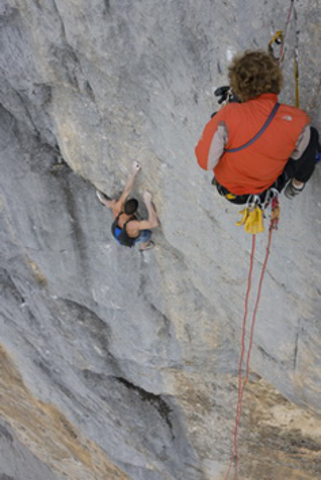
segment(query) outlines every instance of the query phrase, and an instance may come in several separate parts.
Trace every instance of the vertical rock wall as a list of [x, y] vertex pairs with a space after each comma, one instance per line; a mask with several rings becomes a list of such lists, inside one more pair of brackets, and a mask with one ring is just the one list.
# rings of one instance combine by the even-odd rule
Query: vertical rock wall
[[[7, 452], [30, 448], [30, 461], [14, 454], [0, 472], [4, 478], [25, 479], [20, 472], [26, 463], [35, 478], [166, 480], [212, 480], [221, 478], [230, 456], [235, 404], [241, 322], [249, 259], [250, 239], [235, 226], [237, 210], [217, 196], [210, 185], [210, 176], [198, 169], [192, 150], [216, 105], [212, 89], [226, 82], [226, 68], [233, 53], [249, 48], [265, 48], [273, 32], [284, 26], [289, 5], [276, 2], [228, 1], [222, 2], [156, 1], [70, 0], [2, 0], [0, 7], [1, 74], [0, 83], [0, 224], [1, 340], [0, 415], [6, 426], [0, 432], [1, 445], [8, 443], [7, 429], [17, 442]], [[303, 194], [292, 202], [281, 199], [281, 224], [274, 240], [255, 333], [251, 376], [240, 433], [241, 479], [319, 479], [321, 470], [318, 454], [321, 443], [320, 402], [320, 221], [320, 171], [319, 166]], [[116, 196], [127, 178], [132, 158], [140, 161], [143, 167], [133, 193], [140, 199], [145, 188], [151, 189], [162, 226], [155, 232], [156, 249], [142, 254], [121, 248], [110, 237], [111, 215], [95, 199], [95, 187]], [[297, 2], [300, 26], [301, 102], [317, 127], [321, 128], [320, 107], [320, 1]], [[292, 69], [293, 27], [289, 32], [283, 101], [294, 103]], [[267, 239], [265, 234], [258, 238], [254, 286], [258, 280]]]

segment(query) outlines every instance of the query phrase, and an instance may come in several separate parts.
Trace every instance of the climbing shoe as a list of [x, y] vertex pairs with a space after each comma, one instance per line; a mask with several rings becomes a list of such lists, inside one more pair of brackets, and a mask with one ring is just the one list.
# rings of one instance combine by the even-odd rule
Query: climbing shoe
[[150, 240], [146, 247], [142, 248], [139, 249], [140, 252], [142, 252], [153, 249], [155, 245], [153, 241], [151, 240]]
[[303, 191], [305, 184], [303, 184], [303, 186], [299, 188], [295, 186], [294, 185], [292, 181], [290, 181], [287, 185], [284, 191], [285, 196], [289, 199], [291, 199], [293, 198]]

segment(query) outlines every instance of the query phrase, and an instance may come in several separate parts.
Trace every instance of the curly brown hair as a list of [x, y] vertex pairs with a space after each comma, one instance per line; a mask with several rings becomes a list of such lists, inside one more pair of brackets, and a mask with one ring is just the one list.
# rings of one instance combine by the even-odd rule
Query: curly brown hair
[[281, 70], [277, 60], [270, 54], [262, 50], [251, 51], [249, 50], [241, 55], [235, 56], [228, 71], [230, 85], [234, 93], [239, 97], [243, 103], [258, 96], [265, 93], [272, 93], [279, 94], [282, 88], [283, 78]]

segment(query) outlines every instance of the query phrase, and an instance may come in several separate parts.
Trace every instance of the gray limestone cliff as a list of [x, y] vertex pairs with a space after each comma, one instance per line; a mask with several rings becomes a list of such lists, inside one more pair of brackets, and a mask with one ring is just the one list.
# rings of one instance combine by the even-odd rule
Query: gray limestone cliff
[[[210, 186], [211, 176], [198, 169], [193, 149], [211, 113], [217, 108], [212, 89], [226, 83], [226, 69], [232, 55], [247, 48], [265, 48], [275, 30], [283, 28], [290, 2], [238, 0], [192, 2], [177, 0], [0, 0], [0, 336], [0, 480], [218, 480], [224, 478], [232, 447], [242, 318], [251, 244], [250, 237], [235, 226], [238, 209], [221, 199]], [[282, 196], [280, 226], [274, 237], [255, 331], [250, 380], [246, 390], [239, 438], [240, 480], [316, 480], [321, 478], [321, 228], [321, 170], [319, 165], [302, 195], [291, 203]], [[134, 158], [143, 164], [134, 190], [140, 200], [145, 189], [152, 191], [161, 225], [154, 233], [155, 249], [144, 254], [120, 247], [110, 236], [111, 213], [97, 202], [95, 187], [114, 197], [122, 190]], [[297, 1], [300, 32], [300, 81], [301, 103], [316, 127], [321, 128], [320, 91], [321, 0]], [[292, 62], [294, 33], [291, 25], [285, 69], [286, 84], [280, 100], [294, 104]], [[258, 236], [253, 287], [254, 295], [267, 244], [267, 233]]]

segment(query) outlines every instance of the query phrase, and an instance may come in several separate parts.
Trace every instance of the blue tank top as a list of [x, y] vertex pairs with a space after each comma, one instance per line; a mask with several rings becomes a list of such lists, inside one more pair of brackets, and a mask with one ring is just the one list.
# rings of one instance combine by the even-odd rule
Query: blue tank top
[[132, 220], [136, 220], [135, 216], [132, 217], [124, 223], [123, 228], [119, 227], [118, 223], [119, 217], [125, 212], [121, 212], [114, 221], [111, 228], [112, 233], [114, 237], [118, 242], [120, 244], [124, 246], [131, 247], [133, 247], [138, 237], [133, 238], [128, 236], [127, 232], [126, 227], [128, 223]]

